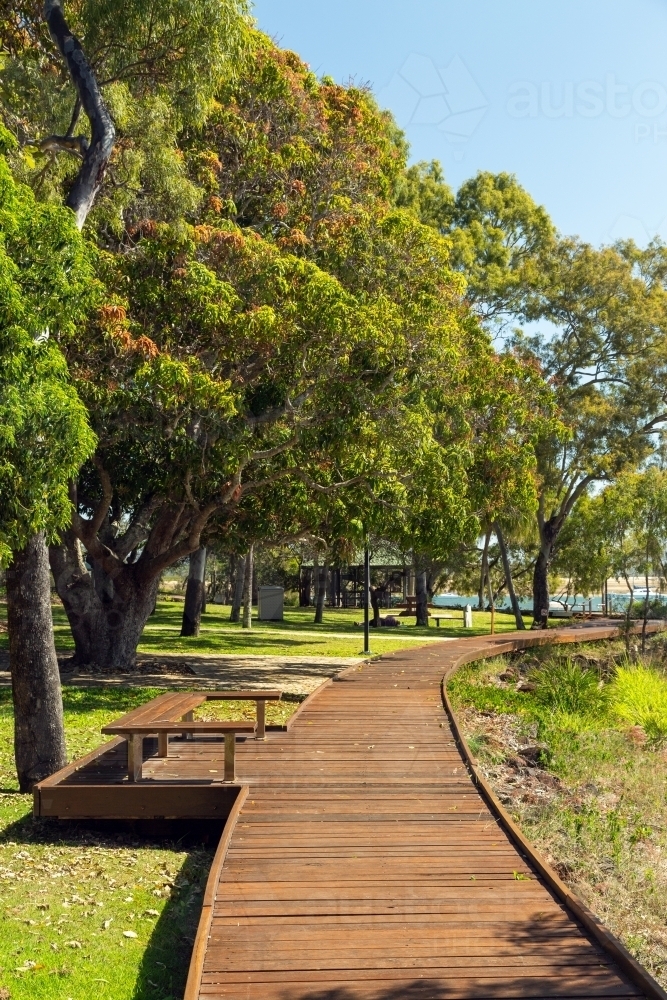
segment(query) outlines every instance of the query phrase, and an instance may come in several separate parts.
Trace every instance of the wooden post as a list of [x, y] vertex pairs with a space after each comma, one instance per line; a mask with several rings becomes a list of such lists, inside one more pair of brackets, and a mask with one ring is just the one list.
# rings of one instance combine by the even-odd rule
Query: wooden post
[[256, 739], [261, 740], [265, 740], [265, 716], [266, 702], [262, 699], [257, 699], [257, 710], [256, 714], [257, 718], [257, 722]]
[[[187, 711], [182, 717], [182, 721], [188, 722], [192, 722], [194, 720], [194, 716], [193, 711]], [[192, 732], [185, 732], [181, 735], [187, 740], [191, 740], [195, 737]]]
[[132, 734], [127, 741], [128, 765], [128, 778], [130, 782], [140, 782], [142, 778], [143, 750], [143, 735], [139, 734]]
[[162, 758], [168, 757], [169, 735], [167, 732], [158, 732], [158, 756]]
[[225, 747], [224, 754], [224, 781], [235, 781], [235, 732], [226, 732], [224, 735], [224, 743]]

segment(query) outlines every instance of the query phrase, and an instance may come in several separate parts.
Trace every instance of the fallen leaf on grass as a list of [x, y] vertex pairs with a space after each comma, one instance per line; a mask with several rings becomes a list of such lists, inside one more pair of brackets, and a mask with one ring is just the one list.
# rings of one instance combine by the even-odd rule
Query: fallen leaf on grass
[[110, 919], [105, 920], [102, 925], [104, 930], [108, 930], [110, 926], [113, 921], [113, 918], [108, 918]]
[[123, 935], [125, 938], [129, 938], [134, 939], [138, 937], [137, 933], [131, 930], [125, 930], [127, 931], [123, 931]]
[[81, 949], [82, 947], [81, 943], [79, 941], [75, 940], [70, 940], [72, 941], [65, 942], [65, 945], [73, 949]]
[[159, 917], [159, 911], [158, 911], [154, 909], [148, 909], [145, 911], [145, 915], [155, 917]]

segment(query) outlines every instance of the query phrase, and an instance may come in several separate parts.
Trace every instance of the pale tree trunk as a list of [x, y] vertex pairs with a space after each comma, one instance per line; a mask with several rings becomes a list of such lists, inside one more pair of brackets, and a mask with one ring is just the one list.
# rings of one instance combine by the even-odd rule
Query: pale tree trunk
[[243, 592], [243, 618], [242, 627], [246, 629], [250, 629], [252, 624], [252, 594], [253, 572], [253, 560], [254, 554], [253, 549], [253, 545], [251, 545], [246, 556]]
[[236, 623], [240, 622], [240, 614], [243, 601], [243, 595], [246, 561], [247, 557], [239, 556], [236, 560], [234, 586], [234, 590], [230, 615], [230, 621]]
[[[53, 635], [51, 615], [48, 563], [44, 535], [38, 534], [31, 538], [25, 548], [13, 555], [13, 566], [23, 580], [32, 579], [36, 582], [23, 609], [15, 606], [8, 626], [10, 635], [10, 657], [13, 661], [15, 726], [17, 742], [16, 757], [21, 787], [26, 787], [57, 770], [66, 759], [61, 695]], [[65, 20], [60, 0], [45, 0], [44, 17], [53, 40], [66, 64], [80, 104], [90, 123], [91, 142], [81, 142], [82, 163], [65, 202], [74, 213], [77, 227], [82, 229], [102, 183], [115, 142], [115, 130], [99, 89], [97, 81], [78, 40], [71, 32]], [[21, 583], [13, 592], [13, 598], [21, 600]], [[50, 136], [49, 141], [56, 144], [60, 137]], [[32, 751], [26, 746], [31, 740], [34, 744]], [[30, 620], [35, 630], [30, 634]]]
[[525, 630], [525, 625], [514, 587], [506, 543], [500, 525], [496, 523], [494, 527], [500, 550], [507, 588], [516, 624], [518, 630]]
[[417, 570], [415, 575], [416, 593], [416, 626], [428, 626], [428, 596], [426, 574], [426, 570]]
[[491, 577], [490, 569], [487, 565], [487, 575], [486, 579], [487, 581], [489, 598], [491, 619], [490, 626], [490, 633], [495, 635], [495, 597]]
[[325, 558], [324, 562], [317, 570], [317, 578], [318, 582], [317, 586], [316, 607], [314, 621], [315, 624], [322, 624], [323, 620], [323, 614], [326, 596], [327, 584], [327, 580], [329, 569], [329, 560]]
[[67, 763], [60, 681], [54, 642], [51, 608], [48, 554], [43, 532], [32, 537], [24, 549], [15, 553], [6, 575], [9, 641], [9, 654], [15, 722], [15, 760], [21, 792], [30, 792], [33, 785], [63, 767]]
[[181, 633], [183, 637], [199, 636], [201, 617], [204, 601], [206, 557], [206, 547], [202, 546], [189, 556], [189, 572], [186, 590]]
[[490, 540], [490, 531], [488, 531], [485, 536], [484, 544], [482, 553], [479, 585], [478, 590], [478, 610], [484, 611], [484, 592], [486, 584], [486, 580], [488, 573], [488, 552]]
[[644, 654], [646, 650], [646, 644], [647, 628], [649, 609], [649, 544], [647, 541], [646, 552], [645, 579], [645, 595], [644, 610], [642, 628], [642, 654]]
[[553, 557], [555, 546], [562, 524], [557, 517], [552, 517], [540, 526], [540, 549], [536, 560], [533, 577], [533, 616], [535, 623], [542, 623], [543, 627], [548, 627], [548, 612], [550, 604], [550, 597], [548, 577], [550, 563]]

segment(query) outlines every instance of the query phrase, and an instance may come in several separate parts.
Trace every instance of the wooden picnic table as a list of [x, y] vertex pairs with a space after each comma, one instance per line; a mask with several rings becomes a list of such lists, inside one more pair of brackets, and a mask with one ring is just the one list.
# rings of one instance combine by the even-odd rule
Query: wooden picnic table
[[[235, 781], [235, 751], [236, 733], [254, 733], [257, 740], [265, 739], [265, 705], [268, 700], [279, 701], [283, 694], [278, 690], [265, 690], [259, 691], [237, 690], [233, 691], [209, 691], [168, 693], [152, 700], [102, 728], [102, 733], [124, 737], [127, 743], [128, 779], [132, 782], [142, 781], [143, 741], [147, 736], [158, 735], [158, 757], [168, 757], [169, 735], [182, 735], [187, 739], [199, 734], [220, 734], [224, 736], [225, 745], [224, 762], [224, 781]], [[194, 710], [203, 703], [213, 700], [247, 700], [256, 702], [256, 722], [222, 720], [194, 721]]]

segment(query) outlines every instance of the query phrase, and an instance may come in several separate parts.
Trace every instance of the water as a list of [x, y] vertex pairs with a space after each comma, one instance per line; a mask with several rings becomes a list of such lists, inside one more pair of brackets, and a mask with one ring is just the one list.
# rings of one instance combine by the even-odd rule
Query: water
[[[603, 611], [604, 607], [600, 596], [588, 598], [581, 595], [576, 595], [563, 602], [551, 600], [551, 611], [565, 608], [580, 610]], [[433, 603], [436, 607], [451, 608], [463, 608], [468, 603], [475, 609], [478, 604], [478, 596], [464, 595], [447, 593], [434, 596]], [[630, 595], [626, 594], [610, 593], [608, 597], [610, 611], [621, 611], [627, 607]], [[509, 597], [505, 596], [496, 600], [496, 609], [503, 610], [511, 610], [511, 604]], [[649, 590], [649, 602], [667, 603], [667, 596]], [[519, 598], [521, 611], [532, 612], [532, 598]], [[636, 589], [634, 593], [634, 601], [644, 601], [646, 593], [645, 589]], [[485, 594], [485, 607], [488, 600]]]

